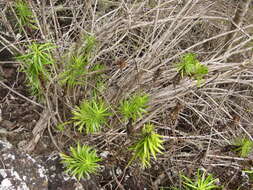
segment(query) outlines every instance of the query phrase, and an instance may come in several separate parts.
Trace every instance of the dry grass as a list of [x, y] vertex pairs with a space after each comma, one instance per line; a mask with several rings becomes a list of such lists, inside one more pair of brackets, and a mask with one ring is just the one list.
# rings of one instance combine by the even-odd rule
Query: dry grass
[[[146, 116], [132, 125], [137, 131], [145, 123], [151, 120], [157, 127], [157, 131], [164, 136], [166, 151], [153, 166], [157, 166], [158, 170], [139, 171], [139, 175], [145, 178], [146, 183], [154, 188], [165, 185], [179, 183], [177, 175], [179, 171], [186, 171], [189, 175], [197, 168], [201, 166], [211, 172], [221, 166], [235, 169], [239, 171], [244, 167], [244, 163], [252, 158], [241, 158], [232, 153], [223, 152], [225, 146], [230, 144], [234, 137], [245, 135], [253, 140], [252, 120], [253, 106], [252, 92], [253, 60], [252, 52], [253, 28], [252, 18], [245, 16], [243, 24], [230, 31], [231, 19], [237, 6], [236, 1], [216, 0], [200, 0], [179, 1], [173, 0], [132, 0], [128, 1], [90, 0], [85, 1], [77, 0], [58, 3], [54, 0], [47, 1], [30, 1], [30, 5], [33, 9], [39, 29], [34, 33], [30, 33], [25, 28], [23, 37], [18, 38], [11, 19], [8, 19], [8, 14], [14, 14], [11, 1], [2, 4], [1, 18], [3, 28], [0, 32], [0, 37], [2, 45], [0, 52], [7, 48], [13, 55], [25, 52], [24, 44], [35, 40], [40, 42], [52, 40], [58, 47], [54, 55], [59, 64], [54, 70], [55, 76], [48, 87], [46, 98], [43, 107], [50, 111], [51, 115], [48, 127], [53, 141], [59, 150], [66, 149], [67, 145], [75, 140], [74, 136], [78, 135], [80, 141], [94, 145], [101, 151], [108, 150], [117, 160], [120, 165], [125, 166], [130, 155], [122, 150], [131, 143], [126, 134], [126, 126], [114, 117], [110, 121], [111, 128], [106, 128], [102, 133], [91, 136], [84, 136], [69, 130], [60, 135], [51, 133], [56, 129], [50, 128], [67, 119], [70, 110], [83, 98], [88, 97], [93, 84], [88, 84], [83, 88], [77, 88], [63, 96], [63, 91], [60, 86], [56, 85], [57, 76], [62, 70], [60, 63], [65, 63], [62, 57], [81, 45], [81, 38], [83, 34], [93, 34], [98, 41], [90, 66], [100, 63], [106, 65], [106, 80], [108, 87], [101, 95], [106, 98], [109, 104], [116, 104], [123, 98], [134, 92], [143, 91], [151, 95], [149, 112]], [[175, 65], [185, 52], [195, 52], [202, 64], [208, 65], [209, 72], [201, 86], [197, 88], [196, 81], [188, 78], [177, 81]], [[225, 42], [227, 35], [234, 36], [233, 42], [228, 47]], [[124, 64], [121, 68], [116, 64], [120, 60], [124, 60]], [[116, 186], [120, 186], [121, 181], [116, 181]], [[227, 189], [231, 188], [226, 180]]]

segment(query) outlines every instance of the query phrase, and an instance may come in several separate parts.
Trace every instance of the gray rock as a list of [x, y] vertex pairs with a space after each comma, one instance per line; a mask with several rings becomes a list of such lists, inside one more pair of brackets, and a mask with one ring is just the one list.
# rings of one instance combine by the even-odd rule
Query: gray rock
[[6, 142], [0, 140], [0, 158], [1, 162], [0, 167], [0, 190], [48, 190], [48, 179], [46, 175], [46, 171], [45, 168], [29, 155], [25, 153], [21, 152], [10, 145], [10, 143]]

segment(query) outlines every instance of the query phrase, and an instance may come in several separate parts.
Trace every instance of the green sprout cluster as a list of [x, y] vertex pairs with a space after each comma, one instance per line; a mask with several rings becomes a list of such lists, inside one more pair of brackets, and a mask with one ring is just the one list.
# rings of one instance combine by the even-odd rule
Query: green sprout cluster
[[49, 43], [41, 43], [43, 44], [36, 43], [32, 43], [28, 48], [28, 52], [20, 56], [16, 59], [22, 62], [21, 69], [21, 71], [25, 73], [27, 78], [28, 85], [30, 88], [32, 94], [40, 97], [42, 94], [42, 90], [46, 82], [49, 80], [50, 76], [48, 65], [52, 65], [55, 63], [53, 58], [52, 55], [52, 51], [55, 47], [53, 44]]
[[131, 119], [134, 121], [138, 120], [137, 119], [142, 117], [142, 114], [147, 112], [146, 109], [148, 107], [147, 104], [149, 100], [149, 96], [146, 94], [137, 94], [135, 95], [134, 95], [127, 100], [123, 100], [120, 104], [119, 110], [122, 115], [124, 120], [127, 121], [130, 119]]
[[60, 76], [60, 82], [62, 85], [66, 85], [71, 88], [72, 88], [78, 85], [82, 85], [84, 84], [86, 79], [85, 76], [88, 72], [87, 66], [89, 62], [90, 57], [95, 46], [95, 38], [92, 36], [87, 36], [84, 42], [84, 46], [79, 49], [79, 51], [75, 52], [74, 53], [66, 64], [65, 69]]
[[92, 98], [94, 99], [88, 101], [84, 100], [79, 107], [77, 107], [72, 111], [73, 115], [72, 120], [74, 121], [74, 125], [79, 128], [78, 129], [81, 133], [85, 127], [85, 131], [88, 135], [90, 133], [94, 133], [100, 131], [102, 125], [106, 124], [107, 120], [107, 117], [111, 115], [108, 109], [109, 109], [105, 104], [103, 100], [95, 98]]
[[84, 76], [88, 73], [85, 67], [87, 65], [87, 61], [86, 57], [82, 56], [77, 56], [79, 57], [73, 56], [72, 56], [70, 61], [69, 61], [67, 65], [67, 69], [61, 74], [60, 78], [61, 78], [60, 82], [62, 85], [66, 84], [67, 86], [72, 88], [78, 85], [82, 85], [84, 82]]
[[155, 160], [157, 159], [156, 155], [158, 154], [156, 153], [162, 153], [163, 148], [162, 143], [163, 143], [162, 136], [158, 134], [154, 131], [154, 126], [151, 124], [147, 124], [143, 126], [142, 130], [142, 134], [141, 138], [137, 141], [138, 142], [129, 148], [134, 151], [134, 155], [131, 160], [136, 160], [134, 159], [139, 158], [141, 162], [142, 167], [145, 168], [150, 167], [151, 154], [153, 156]]
[[217, 179], [214, 179], [212, 175], [210, 174], [205, 173], [207, 172], [201, 172], [198, 168], [197, 172], [196, 179], [193, 180], [183, 175], [181, 175], [181, 176], [183, 180], [184, 188], [187, 190], [208, 190], [217, 189], [220, 187], [216, 185], [217, 181]]
[[21, 28], [24, 27], [28, 27], [33, 29], [37, 29], [36, 22], [34, 19], [34, 17], [32, 11], [29, 6], [28, 2], [23, 0], [17, 0], [14, 5], [15, 11], [19, 20], [19, 24]]
[[90, 174], [95, 174], [100, 167], [101, 166], [97, 163], [102, 159], [97, 156], [96, 151], [97, 150], [93, 150], [90, 146], [84, 145], [82, 146], [78, 143], [76, 148], [72, 147], [70, 147], [70, 149], [71, 155], [67, 155], [62, 153], [60, 153], [60, 155], [62, 159], [62, 163], [65, 164], [66, 168], [67, 168], [66, 172], [73, 176], [77, 177], [79, 181], [81, 178], [85, 178], [90, 176]]
[[238, 148], [235, 148], [235, 151], [242, 157], [248, 157], [248, 155], [252, 152], [253, 148], [253, 141], [248, 138], [244, 137], [239, 137], [234, 140], [233, 145], [234, 145]]
[[200, 84], [202, 80], [204, 75], [208, 74], [208, 67], [200, 63], [196, 57], [196, 55], [192, 53], [187, 53], [181, 57], [181, 61], [178, 63], [177, 64], [177, 71], [181, 74], [181, 78], [184, 78], [182, 77], [187, 76], [192, 77], [198, 81], [198, 85]]
[[91, 56], [96, 44], [96, 38], [94, 36], [90, 35], [85, 35], [84, 38], [84, 43], [82, 47], [83, 48], [80, 48], [81, 53], [85, 55], [89, 58], [91, 57], [89, 56]]

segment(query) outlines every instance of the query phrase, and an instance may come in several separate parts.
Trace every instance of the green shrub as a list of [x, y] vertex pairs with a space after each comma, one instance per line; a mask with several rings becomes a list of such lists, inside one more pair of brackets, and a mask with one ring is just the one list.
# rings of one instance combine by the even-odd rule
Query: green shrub
[[98, 157], [95, 150], [94, 150], [90, 147], [86, 145], [82, 146], [78, 143], [76, 148], [72, 147], [70, 147], [70, 149], [71, 155], [69, 156], [63, 153], [59, 153], [62, 159], [62, 163], [65, 164], [66, 168], [67, 168], [66, 172], [73, 176], [77, 177], [79, 181], [81, 178], [85, 178], [90, 176], [90, 174], [94, 174], [96, 173], [100, 166], [97, 162], [101, 161], [101, 158]]
[[77, 127], [80, 132], [82, 132], [85, 127], [85, 131], [88, 135], [90, 133], [94, 133], [100, 131], [102, 125], [106, 124], [107, 120], [107, 117], [111, 115], [112, 114], [108, 111], [109, 107], [106, 106], [103, 100], [97, 98], [93, 98], [91, 101], [84, 100], [79, 107], [77, 107], [72, 111], [73, 115], [72, 120], [74, 121], [74, 125]]
[[25, 73], [27, 78], [27, 82], [32, 94], [40, 97], [47, 81], [49, 80], [50, 76], [49, 68], [47, 66], [55, 63], [53, 58], [52, 55], [52, 51], [55, 47], [53, 44], [49, 43], [37, 44], [39, 43], [32, 43], [28, 48], [28, 52], [21, 56], [17, 57], [17, 61], [18, 60], [22, 62], [21, 67], [21, 71]]
[[85, 56], [81, 56], [75, 57], [77, 56], [72, 56], [67, 65], [67, 69], [62, 73], [60, 75], [60, 82], [62, 85], [66, 85], [71, 88], [72, 88], [78, 85], [83, 85], [85, 80], [85, 76], [88, 72], [86, 68], [85, 68], [87, 65], [88, 64], [87, 59]]
[[249, 138], [243, 137], [239, 137], [237, 138], [233, 141], [233, 145], [234, 145], [238, 148], [233, 149], [242, 157], [246, 157], [252, 152], [253, 148], [253, 140], [252, 142]]
[[80, 54], [85, 55], [89, 58], [91, 57], [92, 53], [94, 50], [96, 43], [96, 38], [92, 35], [85, 35], [84, 38], [84, 42], [83, 47], [79, 50], [81, 50]]
[[198, 85], [200, 84], [202, 80], [204, 75], [208, 74], [208, 67], [204, 65], [201, 64], [197, 59], [195, 54], [191, 53], [187, 53], [181, 57], [181, 61], [176, 65], [177, 69], [177, 73], [178, 71], [180, 73], [182, 78], [185, 76], [187, 76], [192, 77], [198, 81]]
[[64, 70], [60, 75], [60, 84], [62, 85], [66, 85], [71, 88], [73, 88], [78, 85], [83, 85], [85, 84], [86, 76], [89, 72], [87, 66], [88, 66], [91, 55], [95, 46], [95, 38], [92, 36], [86, 36], [83, 44], [81, 47], [73, 52], [70, 58], [67, 62], [65, 66]]
[[137, 158], [139, 158], [141, 162], [141, 164], [143, 168], [150, 167], [150, 163], [151, 155], [156, 159], [157, 152], [158, 153], [162, 153], [163, 148], [162, 143], [163, 143], [162, 136], [158, 134], [154, 131], [154, 126], [151, 124], [147, 124], [143, 126], [142, 131], [142, 135], [140, 139], [131, 147], [130, 146], [130, 150], [134, 151], [134, 154], [130, 162], [128, 163], [130, 163]]
[[[17, 0], [14, 5], [15, 10], [17, 17], [19, 20], [19, 25], [21, 25], [23, 27], [28, 27], [34, 29], [38, 29], [36, 25], [36, 20], [35, 22], [34, 17], [32, 11], [29, 6], [28, 2], [23, 0]], [[22, 31], [21, 28], [20, 31]]]
[[133, 119], [133, 121], [137, 120], [138, 118], [142, 117], [142, 114], [147, 112], [146, 109], [148, 107], [147, 104], [149, 101], [149, 96], [146, 94], [137, 94], [135, 95], [134, 95], [127, 100], [123, 100], [120, 104], [119, 110], [122, 115], [123, 115], [123, 119], [126, 121], [130, 120], [128, 119]]
[[210, 190], [219, 188], [220, 187], [215, 184], [216, 183], [218, 179], [214, 179], [211, 174], [208, 174], [205, 172], [202, 173], [198, 168], [197, 173], [197, 175], [195, 179], [193, 180], [183, 175], [181, 175], [181, 176], [183, 180], [184, 188], [187, 190]]

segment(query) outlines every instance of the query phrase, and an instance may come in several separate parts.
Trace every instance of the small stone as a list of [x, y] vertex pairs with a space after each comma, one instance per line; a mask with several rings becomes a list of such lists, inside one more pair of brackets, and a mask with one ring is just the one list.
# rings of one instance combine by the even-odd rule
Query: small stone
[[3, 188], [7, 188], [5, 189], [12, 187], [11, 181], [8, 179], [4, 179], [1, 184], [2, 189]]
[[121, 169], [118, 167], [116, 170], [116, 174], [119, 175], [121, 175], [123, 173]]
[[7, 176], [6, 169], [0, 169], [0, 175], [4, 178], [8, 177]]
[[8, 149], [12, 148], [12, 146], [9, 142], [0, 140], [0, 151], [5, 151], [3, 150]]
[[19, 32], [16, 36], [16, 39], [19, 40], [22, 36]]
[[55, 171], [56, 170], [56, 166], [54, 165], [50, 167], [51, 172], [52, 171]]
[[19, 148], [17, 149], [23, 150], [26, 145], [27, 145], [27, 141], [25, 140], [23, 140], [19, 142], [17, 146]]
[[29, 155], [16, 149], [12, 145], [9, 149], [7, 143], [0, 141], [0, 145], [2, 145], [0, 149], [0, 158], [5, 164], [5, 169], [0, 170], [0, 176], [5, 177], [0, 184], [0, 190], [27, 190], [31, 189], [36, 190], [47, 190], [48, 184], [48, 177], [46, 176], [46, 172], [44, 166], [40, 165], [39, 162], [34, 159]]
[[107, 158], [110, 153], [108, 152], [110, 151], [102, 151], [104, 152], [100, 153], [100, 156], [103, 158]]

